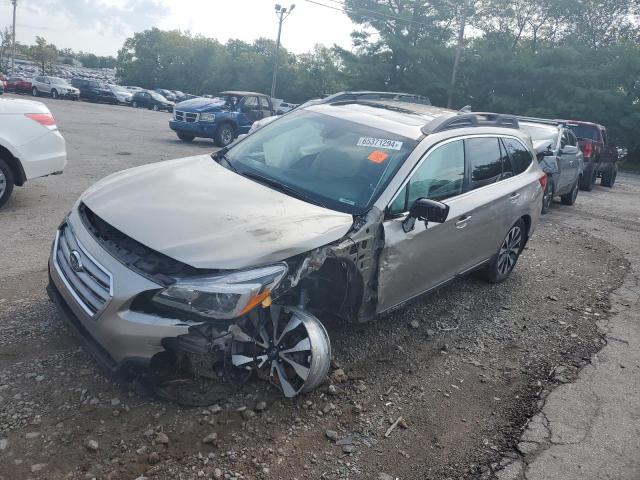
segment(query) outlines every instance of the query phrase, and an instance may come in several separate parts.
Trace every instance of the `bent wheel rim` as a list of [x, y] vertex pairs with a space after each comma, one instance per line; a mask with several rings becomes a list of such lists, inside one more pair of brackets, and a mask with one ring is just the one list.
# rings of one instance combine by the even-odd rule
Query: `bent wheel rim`
[[235, 367], [247, 370], [255, 369], [261, 378], [266, 378], [283, 393], [284, 397], [294, 397], [301, 393], [307, 392], [317, 388], [327, 375], [330, 365], [331, 352], [329, 337], [323, 325], [316, 317], [301, 309], [290, 306], [273, 305], [267, 309], [256, 309], [249, 314], [249, 318], [243, 328], [235, 331], [231, 355], [231, 362]]
[[497, 267], [498, 271], [501, 275], [507, 275], [513, 270], [520, 252], [522, 240], [522, 231], [519, 226], [515, 226], [510, 229], [499, 250]]

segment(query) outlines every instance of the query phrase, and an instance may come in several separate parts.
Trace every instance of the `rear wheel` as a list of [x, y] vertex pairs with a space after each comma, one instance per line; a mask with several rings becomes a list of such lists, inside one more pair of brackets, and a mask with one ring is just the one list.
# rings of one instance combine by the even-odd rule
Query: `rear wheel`
[[4, 205], [11, 195], [14, 185], [14, 178], [12, 170], [4, 160], [0, 157], [0, 208]]
[[59, 97], [59, 95], [56, 89], [52, 89], [51, 92], [51, 97], [54, 99], [58, 99]]
[[607, 172], [602, 174], [601, 185], [610, 188], [614, 186], [617, 177], [618, 169], [617, 164], [613, 164]]
[[219, 147], [225, 147], [232, 143], [235, 138], [235, 132], [232, 126], [228, 124], [224, 124], [219, 127], [215, 137], [215, 144]]
[[541, 213], [544, 214], [548, 213], [551, 207], [552, 202], [553, 198], [553, 183], [551, 178], [547, 175], [547, 181], [543, 196], [542, 203], [542, 208]]
[[525, 242], [525, 222], [520, 218], [509, 230], [500, 247], [498, 252], [490, 264], [481, 272], [484, 279], [492, 283], [500, 283], [507, 279], [515, 267]]
[[33, 87], [32, 90], [32, 94], [35, 98], [36, 97], [39, 95], [38, 89], [35, 87]]
[[153, 107], [152, 107], [154, 111], [159, 111], [159, 109], [158, 105], [153, 105]]
[[594, 168], [594, 170], [585, 171], [582, 178], [580, 185], [580, 189], [586, 191], [591, 191], [593, 188], [596, 180], [597, 172]]
[[178, 133], [177, 135], [179, 139], [185, 142], [192, 142], [195, 138], [195, 136], [187, 135]]
[[568, 206], [574, 205], [578, 195], [579, 189], [579, 184], [581, 180], [581, 175], [576, 180], [572, 189], [570, 192], [561, 196], [561, 200], [564, 205], [570, 205]]

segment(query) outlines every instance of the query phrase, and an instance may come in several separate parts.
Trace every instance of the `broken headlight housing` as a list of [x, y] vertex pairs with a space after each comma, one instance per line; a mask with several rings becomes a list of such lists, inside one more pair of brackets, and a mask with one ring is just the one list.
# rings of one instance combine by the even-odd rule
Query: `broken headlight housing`
[[158, 304], [188, 313], [215, 319], [231, 319], [236, 318], [248, 312], [262, 302], [270, 297], [271, 293], [279, 284], [287, 273], [288, 269], [287, 265], [283, 263], [248, 270], [235, 271], [227, 274], [202, 277], [193, 277], [182, 279], [154, 295], [153, 301]]

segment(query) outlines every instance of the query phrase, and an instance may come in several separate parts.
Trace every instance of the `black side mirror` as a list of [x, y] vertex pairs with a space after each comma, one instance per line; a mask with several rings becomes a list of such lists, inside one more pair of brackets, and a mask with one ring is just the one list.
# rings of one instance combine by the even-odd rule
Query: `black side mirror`
[[447, 220], [449, 212], [449, 206], [443, 203], [425, 198], [418, 198], [411, 206], [409, 214], [402, 224], [404, 232], [407, 233], [411, 231], [415, 228], [415, 223], [416, 219], [425, 222], [425, 227], [427, 226], [429, 221], [437, 223], [443, 223]]

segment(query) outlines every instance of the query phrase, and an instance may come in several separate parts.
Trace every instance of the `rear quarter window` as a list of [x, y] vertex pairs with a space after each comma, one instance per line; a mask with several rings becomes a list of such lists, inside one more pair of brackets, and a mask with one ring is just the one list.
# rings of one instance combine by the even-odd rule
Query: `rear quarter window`
[[520, 141], [510, 138], [503, 138], [503, 141], [507, 149], [514, 170], [514, 174], [517, 175], [523, 173], [531, 165], [533, 158], [530, 151]]

